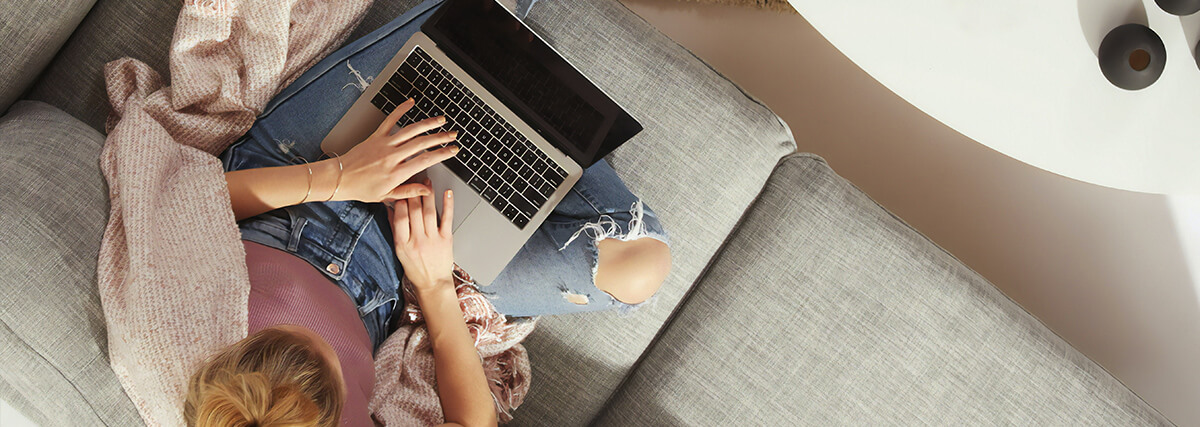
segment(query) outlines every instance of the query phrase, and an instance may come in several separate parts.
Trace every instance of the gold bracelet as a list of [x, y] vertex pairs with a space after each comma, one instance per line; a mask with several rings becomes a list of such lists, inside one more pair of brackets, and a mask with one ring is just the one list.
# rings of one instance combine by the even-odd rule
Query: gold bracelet
[[339, 165], [339, 174], [333, 191], [330, 196], [325, 202], [331, 201], [336, 195], [340, 187], [340, 182], [342, 178], [343, 172], [343, 165], [339, 155], [336, 153], [325, 153], [326, 155], [330, 155], [334, 156], [337, 160]]
[[306, 203], [307, 199], [311, 195], [313, 175], [312, 171], [311, 166], [307, 160], [300, 156], [297, 156], [288, 161], [292, 162], [297, 159], [303, 160], [308, 171], [308, 188], [304, 197], [299, 204]]

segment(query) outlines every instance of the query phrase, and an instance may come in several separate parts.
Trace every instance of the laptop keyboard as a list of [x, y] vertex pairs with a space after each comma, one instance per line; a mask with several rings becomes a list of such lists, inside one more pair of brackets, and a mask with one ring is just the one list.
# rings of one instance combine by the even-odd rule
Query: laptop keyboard
[[415, 106], [398, 120], [401, 127], [429, 117], [444, 115], [448, 123], [438, 131], [458, 131], [457, 142], [461, 149], [456, 156], [442, 163], [514, 224], [523, 229], [565, 179], [566, 172], [418, 46], [370, 101], [385, 114], [390, 114], [399, 104], [411, 97], [415, 99]]

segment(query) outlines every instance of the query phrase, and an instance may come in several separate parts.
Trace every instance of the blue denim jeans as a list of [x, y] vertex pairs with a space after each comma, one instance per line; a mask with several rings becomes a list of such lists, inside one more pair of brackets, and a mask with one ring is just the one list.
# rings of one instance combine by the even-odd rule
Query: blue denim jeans
[[[603, 160], [586, 169], [581, 179], [492, 284], [480, 288], [502, 314], [521, 317], [630, 307], [595, 287], [593, 279], [598, 256], [596, 243], [603, 238], [632, 239], [647, 237], [668, 241], [656, 215], [628, 190], [609, 165]], [[314, 265], [349, 295], [356, 305], [376, 348], [385, 340], [391, 315], [403, 302], [399, 286], [403, 271], [395, 256], [388, 216], [382, 203], [342, 202], [312, 202], [271, 211], [239, 223], [243, 239], [292, 253]], [[227, 171], [304, 163], [302, 159], [315, 162], [322, 154], [319, 144], [385, 65], [438, 6], [441, 0], [427, 0], [379, 29], [337, 51], [315, 65], [270, 101], [247, 134], [221, 155]], [[586, 298], [587, 304], [575, 303]]]

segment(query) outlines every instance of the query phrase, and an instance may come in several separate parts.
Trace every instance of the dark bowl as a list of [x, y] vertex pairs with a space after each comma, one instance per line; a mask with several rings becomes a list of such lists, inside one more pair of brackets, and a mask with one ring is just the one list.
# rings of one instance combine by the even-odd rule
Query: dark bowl
[[1156, 2], [1160, 8], [1169, 13], [1174, 15], [1183, 16], [1189, 15], [1200, 11], [1200, 0], [1156, 0]]
[[1105, 77], [1115, 86], [1128, 90], [1139, 90], [1153, 84], [1161, 75], [1165, 68], [1166, 58], [1166, 50], [1161, 38], [1148, 27], [1138, 24], [1126, 24], [1117, 27], [1108, 33], [1100, 44], [1098, 55], [1100, 68]]

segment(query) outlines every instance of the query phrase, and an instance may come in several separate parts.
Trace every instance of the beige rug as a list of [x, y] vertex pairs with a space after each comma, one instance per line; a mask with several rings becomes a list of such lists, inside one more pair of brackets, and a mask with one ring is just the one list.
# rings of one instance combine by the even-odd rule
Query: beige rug
[[786, 0], [687, 0], [696, 2], [733, 5], [752, 7], [794, 14], [797, 13]]

